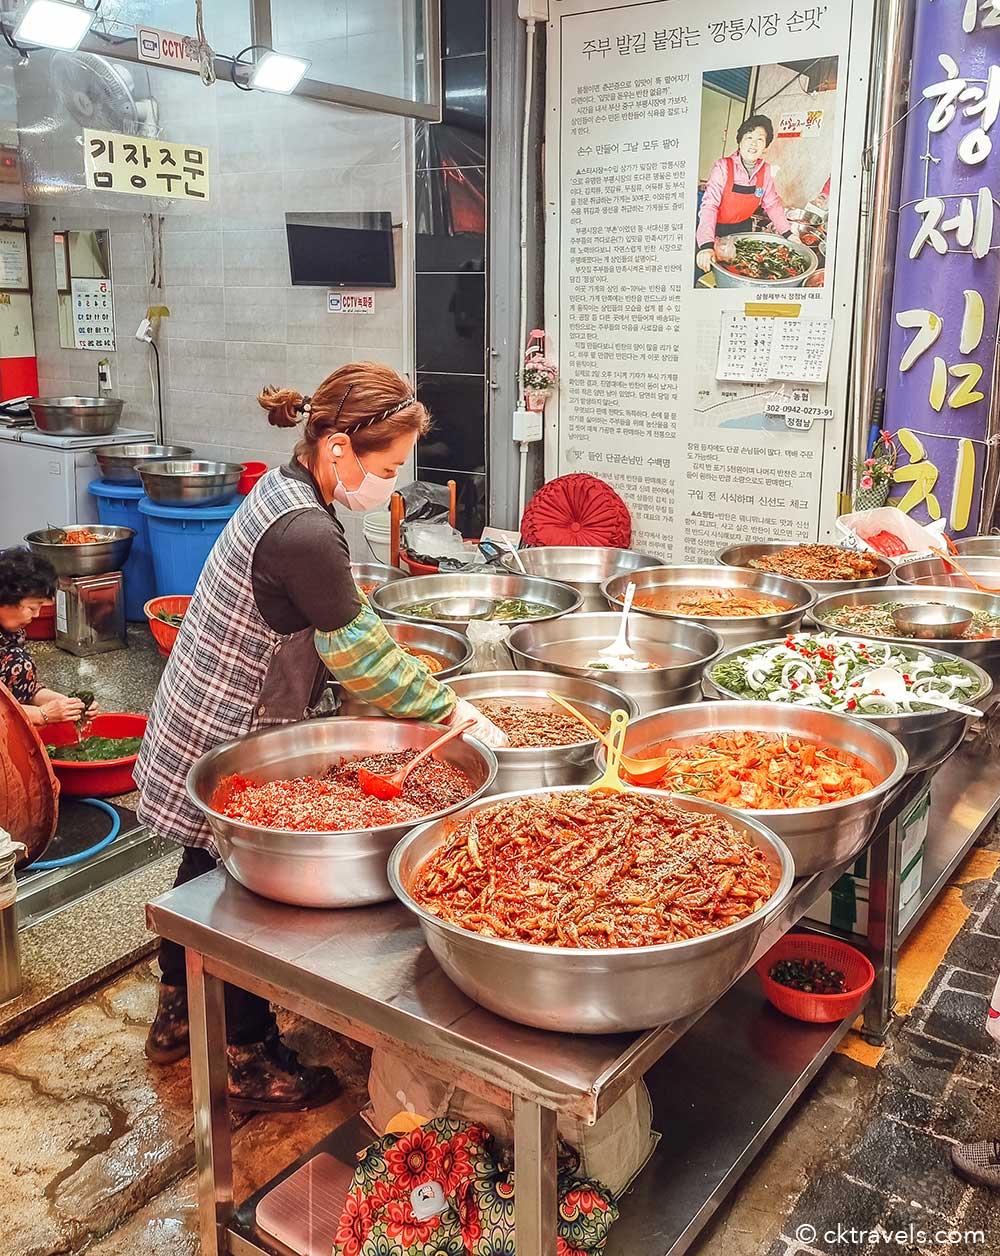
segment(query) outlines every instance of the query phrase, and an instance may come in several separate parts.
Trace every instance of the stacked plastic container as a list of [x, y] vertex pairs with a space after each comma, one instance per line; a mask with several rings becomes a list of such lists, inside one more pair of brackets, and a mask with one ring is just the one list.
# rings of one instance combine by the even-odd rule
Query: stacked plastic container
[[205, 507], [173, 507], [161, 505], [142, 495], [138, 508], [148, 535], [153, 567], [156, 596], [193, 594], [202, 569], [215, 542], [244, 499], [239, 495], [227, 504]]

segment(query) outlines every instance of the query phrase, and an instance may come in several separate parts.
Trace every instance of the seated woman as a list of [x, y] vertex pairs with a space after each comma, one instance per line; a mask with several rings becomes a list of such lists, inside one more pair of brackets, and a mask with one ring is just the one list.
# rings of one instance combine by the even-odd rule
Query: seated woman
[[[53, 595], [56, 581], [54, 568], [46, 560], [37, 558], [24, 548], [0, 549], [0, 681], [11, 691], [33, 725], [44, 725], [79, 719], [84, 713], [82, 701], [45, 687], [40, 683], [34, 662], [25, 645], [25, 628], [39, 613], [44, 601]], [[86, 714], [96, 714], [96, 704]]]

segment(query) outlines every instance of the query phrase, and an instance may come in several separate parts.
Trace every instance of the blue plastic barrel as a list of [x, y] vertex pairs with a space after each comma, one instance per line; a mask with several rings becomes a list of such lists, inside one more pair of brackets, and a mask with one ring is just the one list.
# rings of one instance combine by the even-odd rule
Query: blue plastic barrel
[[99, 523], [112, 526], [124, 526], [134, 529], [135, 535], [129, 557], [123, 568], [126, 619], [131, 622], [145, 622], [144, 605], [155, 593], [153, 565], [145, 516], [139, 511], [139, 502], [144, 496], [142, 486], [122, 485], [98, 479], [89, 484], [89, 491], [96, 499]]
[[243, 496], [237, 496], [234, 500], [223, 505], [204, 507], [170, 507], [161, 505], [143, 497], [138, 508], [146, 520], [154, 572], [156, 596], [193, 595], [202, 569], [214, 544], [243, 500]]

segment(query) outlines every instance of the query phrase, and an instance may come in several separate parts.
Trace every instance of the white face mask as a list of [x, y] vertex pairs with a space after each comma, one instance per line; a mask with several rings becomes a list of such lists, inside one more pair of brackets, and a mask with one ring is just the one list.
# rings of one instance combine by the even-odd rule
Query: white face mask
[[384, 507], [389, 500], [396, 486], [398, 474], [387, 479], [377, 476], [367, 471], [352, 450], [352, 454], [364, 474], [361, 484], [354, 490], [347, 490], [338, 476], [338, 482], [334, 491], [334, 499], [351, 511], [365, 512]]

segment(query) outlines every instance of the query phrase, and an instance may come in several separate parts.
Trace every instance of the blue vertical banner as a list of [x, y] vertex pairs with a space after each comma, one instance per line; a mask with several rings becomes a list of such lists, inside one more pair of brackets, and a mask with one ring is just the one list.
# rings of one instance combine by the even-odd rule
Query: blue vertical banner
[[1000, 187], [1000, 128], [995, 127], [1000, 109], [1000, 0], [917, 0], [901, 188], [886, 379], [885, 426], [896, 435], [899, 451], [892, 501], [920, 523], [943, 518], [954, 537], [977, 532], [980, 524], [1000, 299], [1000, 249], [994, 189]]

